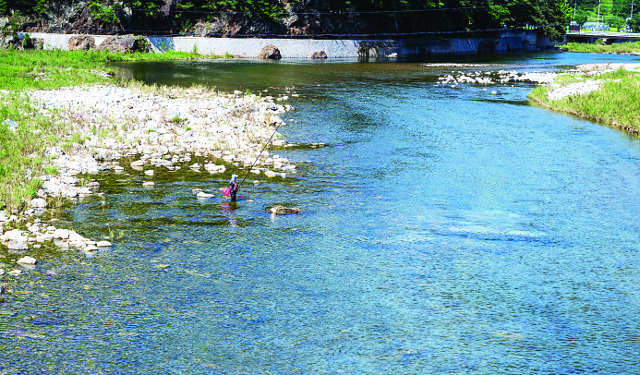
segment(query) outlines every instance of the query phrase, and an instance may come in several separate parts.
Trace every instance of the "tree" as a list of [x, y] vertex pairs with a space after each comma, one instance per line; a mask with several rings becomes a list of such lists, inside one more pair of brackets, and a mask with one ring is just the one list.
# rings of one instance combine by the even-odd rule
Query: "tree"
[[620, 29], [624, 28], [625, 24], [625, 19], [621, 17], [613, 17], [608, 20], [608, 23], [612, 28], [616, 28], [619, 32], [620, 30]]
[[586, 13], [582, 11], [578, 11], [575, 16], [574, 18], [574, 22], [582, 28], [583, 25], [588, 21], [588, 17]]
[[640, 15], [637, 15], [635, 16], [629, 20], [628, 19], [628, 24], [632, 31], [635, 32], [640, 32]]

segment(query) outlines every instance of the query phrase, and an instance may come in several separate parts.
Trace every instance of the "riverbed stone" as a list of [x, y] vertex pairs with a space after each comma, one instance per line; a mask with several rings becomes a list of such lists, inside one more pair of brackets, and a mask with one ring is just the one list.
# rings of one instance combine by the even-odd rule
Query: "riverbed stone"
[[198, 192], [196, 196], [199, 198], [206, 199], [215, 197], [215, 195], [201, 191], [202, 192]]
[[83, 251], [88, 252], [94, 252], [98, 250], [98, 247], [94, 245], [87, 245], [83, 250]]
[[104, 240], [100, 241], [98, 241], [96, 245], [98, 247], [110, 247], [112, 246], [111, 242]]
[[43, 208], [47, 207], [47, 203], [45, 199], [40, 198], [36, 198], [31, 200], [30, 205], [35, 208]]
[[28, 248], [27, 243], [15, 241], [10, 241], [8, 245], [7, 245], [9, 250], [21, 251], [29, 249]]
[[21, 258], [16, 262], [20, 264], [30, 265], [34, 265], [38, 262], [37, 261], [35, 258], [28, 256], [26, 256]]
[[273, 207], [268, 210], [273, 214], [279, 215], [292, 214], [297, 214], [301, 212], [300, 208], [295, 208], [287, 207], [279, 205], [277, 205]]
[[23, 235], [22, 231], [18, 229], [15, 229], [8, 231], [1, 236], [0, 237], [1, 240], [6, 241], [26, 242], [27, 241], [27, 237]]
[[68, 239], [70, 234], [68, 229], [56, 229], [53, 234], [54, 239]]
[[147, 181], [142, 184], [142, 186], [147, 188], [151, 188], [155, 186], [155, 183], [151, 181]]

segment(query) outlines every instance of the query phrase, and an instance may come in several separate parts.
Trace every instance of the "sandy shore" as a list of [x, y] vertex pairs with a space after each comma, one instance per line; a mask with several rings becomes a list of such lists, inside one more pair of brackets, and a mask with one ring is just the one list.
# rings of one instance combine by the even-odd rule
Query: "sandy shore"
[[[134, 86], [129, 88], [114, 86], [90, 86], [31, 92], [30, 97], [46, 114], [56, 112], [72, 127], [60, 144], [49, 148], [46, 153], [57, 170], [57, 174], [41, 176], [43, 183], [25, 216], [21, 218], [0, 212], [0, 240], [12, 251], [26, 255], [30, 249], [40, 247], [42, 243], [53, 241], [57, 246], [78, 248], [88, 254], [113, 245], [106, 241], [98, 241], [86, 238], [72, 230], [58, 228], [37, 218], [27, 219], [46, 210], [52, 197], [75, 199], [101, 193], [99, 183], [93, 181], [80, 187], [78, 174], [93, 175], [107, 171], [144, 170], [145, 186], [152, 188], [154, 172], [160, 168], [175, 170], [186, 163], [194, 172], [204, 170], [211, 174], [224, 173], [229, 162], [238, 167], [248, 167], [255, 161], [264, 144], [292, 108], [286, 103], [289, 97], [284, 95], [277, 98], [269, 96], [262, 97], [237, 91], [230, 94], [219, 93], [203, 88], [182, 89], [178, 88]], [[295, 167], [287, 159], [264, 151], [252, 171], [253, 178], [286, 178], [287, 174], [295, 172]], [[35, 264], [37, 260], [25, 255], [18, 262], [23, 268]], [[27, 230], [9, 229], [13, 223], [26, 219], [28, 223]], [[202, 156], [208, 161], [202, 165], [190, 162], [194, 156]], [[276, 132], [274, 145], [289, 146]], [[14, 275], [20, 274], [22, 268], [16, 267], [7, 273]], [[123, 157], [135, 161], [122, 164]], [[6, 271], [0, 267], [0, 275]]]

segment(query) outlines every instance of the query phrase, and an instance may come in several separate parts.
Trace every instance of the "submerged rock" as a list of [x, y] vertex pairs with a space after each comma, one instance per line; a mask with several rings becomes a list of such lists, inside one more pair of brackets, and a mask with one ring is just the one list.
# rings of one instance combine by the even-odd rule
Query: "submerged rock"
[[269, 209], [269, 213], [270, 212], [273, 214], [279, 215], [290, 214], [297, 214], [301, 212], [302, 211], [298, 208], [292, 208], [279, 205], [278, 205]]
[[204, 191], [199, 191], [196, 196], [199, 198], [208, 199], [206, 198], [211, 198], [215, 197], [215, 195], [203, 192]]

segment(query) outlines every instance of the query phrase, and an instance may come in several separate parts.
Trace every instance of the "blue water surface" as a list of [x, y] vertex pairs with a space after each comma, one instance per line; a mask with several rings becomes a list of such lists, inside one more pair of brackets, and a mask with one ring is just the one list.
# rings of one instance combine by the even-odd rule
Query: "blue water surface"
[[[428, 61], [327, 62], [287, 61], [267, 64], [249, 60], [184, 62], [125, 65], [126, 73], [150, 83], [185, 85], [195, 81], [225, 90], [242, 89], [274, 95], [298, 93], [288, 101], [296, 107], [281, 132], [295, 143], [324, 142], [326, 147], [272, 150], [297, 164], [297, 172], [284, 179], [261, 179], [261, 185], [245, 184], [242, 199], [234, 206], [222, 198], [195, 200], [190, 189], [223, 187], [228, 176], [158, 171], [155, 190], [140, 188], [140, 175], [124, 176], [106, 172], [98, 178], [107, 196], [90, 198], [66, 208], [67, 224], [87, 237], [98, 238], [119, 233], [114, 247], [88, 258], [76, 250], [51, 250], [41, 254], [39, 266], [13, 282], [13, 292], [0, 309], [0, 369], [3, 373], [130, 374], [631, 374], [640, 373], [640, 223], [640, 140], [605, 126], [528, 105], [527, 95], [533, 86], [525, 82], [486, 86], [465, 84], [454, 87], [437, 84], [439, 76], [459, 71], [561, 71], [583, 63], [608, 61], [637, 62], [634, 57], [547, 52], [535, 54], [441, 58]], [[272, 216], [266, 210], [277, 203], [302, 208], [300, 215]], [[448, 67], [442, 62], [468, 63], [477, 65]]]

